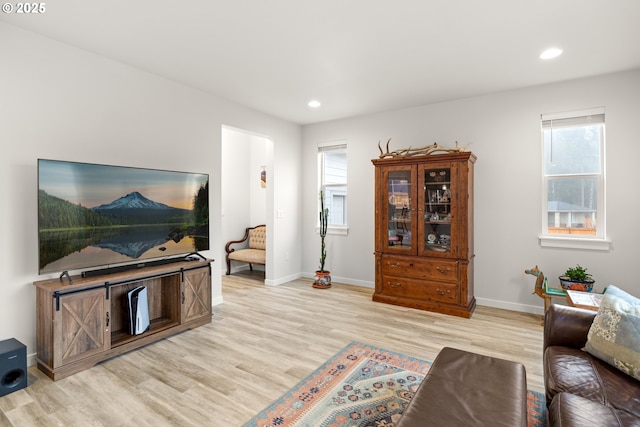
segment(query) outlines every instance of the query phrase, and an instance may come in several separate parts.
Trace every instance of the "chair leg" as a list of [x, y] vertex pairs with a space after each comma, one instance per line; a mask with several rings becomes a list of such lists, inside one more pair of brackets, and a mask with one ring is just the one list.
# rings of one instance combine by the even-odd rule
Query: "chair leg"
[[231, 265], [230, 259], [227, 258], [226, 261], [227, 269], [226, 271], [226, 275], [230, 275]]
[[253, 271], [252, 266], [253, 265], [249, 263], [250, 271]]

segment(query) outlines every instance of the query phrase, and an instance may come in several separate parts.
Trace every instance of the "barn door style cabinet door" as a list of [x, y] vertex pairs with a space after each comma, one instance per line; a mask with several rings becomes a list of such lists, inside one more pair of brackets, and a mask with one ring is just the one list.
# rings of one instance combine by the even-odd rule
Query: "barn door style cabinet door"
[[473, 291], [473, 170], [476, 157], [470, 152], [421, 155], [371, 160], [375, 167], [375, 251], [376, 265], [374, 301], [394, 304], [470, 318], [476, 303]]
[[182, 291], [182, 323], [197, 321], [202, 318], [211, 317], [212, 298], [211, 293], [211, 278], [209, 269], [194, 269], [183, 272]]
[[109, 320], [108, 315], [109, 309], [107, 304], [106, 293], [104, 289], [97, 289], [81, 293], [77, 293], [61, 296], [57, 303], [58, 307], [53, 312], [53, 324], [55, 329], [53, 335], [55, 341], [53, 347], [54, 355], [53, 360], [56, 368], [72, 363], [90, 356], [102, 353], [110, 348]]

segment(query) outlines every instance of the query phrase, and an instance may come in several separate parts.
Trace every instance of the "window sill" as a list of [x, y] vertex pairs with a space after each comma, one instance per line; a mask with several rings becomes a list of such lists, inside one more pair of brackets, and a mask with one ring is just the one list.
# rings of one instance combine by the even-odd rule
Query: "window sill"
[[538, 236], [541, 247], [547, 247], [571, 249], [580, 249], [589, 250], [608, 251], [611, 249], [611, 241], [605, 239], [583, 238], [560, 237], [554, 236], [542, 236]]
[[[347, 236], [348, 234], [348, 226], [333, 226], [329, 225], [327, 231], [327, 235], [338, 235]], [[319, 227], [316, 227], [315, 231], [319, 234]]]

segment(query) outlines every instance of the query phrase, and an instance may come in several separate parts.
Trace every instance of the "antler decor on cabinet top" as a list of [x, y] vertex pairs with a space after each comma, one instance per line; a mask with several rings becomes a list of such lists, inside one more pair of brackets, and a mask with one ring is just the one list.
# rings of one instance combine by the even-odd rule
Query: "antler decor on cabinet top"
[[464, 152], [466, 148], [470, 146], [471, 142], [467, 143], [464, 147], [459, 147], [457, 140], [455, 143], [455, 148], [446, 148], [434, 142], [433, 144], [423, 147], [415, 149], [411, 147], [392, 151], [389, 151], [389, 144], [391, 140], [390, 138], [386, 144], [386, 152], [383, 152], [379, 140], [378, 145], [380, 153], [379, 159], [390, 157], [403, 157], [425, 155], [429, 155], [438, 152], [445, 152], [449, 153], [454, 152]]

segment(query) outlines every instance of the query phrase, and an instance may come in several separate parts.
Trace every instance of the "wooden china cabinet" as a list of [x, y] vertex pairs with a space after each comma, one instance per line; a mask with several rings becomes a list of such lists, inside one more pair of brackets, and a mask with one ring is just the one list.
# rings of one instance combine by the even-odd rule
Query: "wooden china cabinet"
[[473, 170], [476, 157], [472, 152], [455, 152], [453, 153], [418, 155], [377, 159], [371, 160], [375, 167], [375, 252], [376, 264], [374, 301], [399, 305], [469, 318], [475, 307], [473, 262], [474, 258], [473, 201]]

